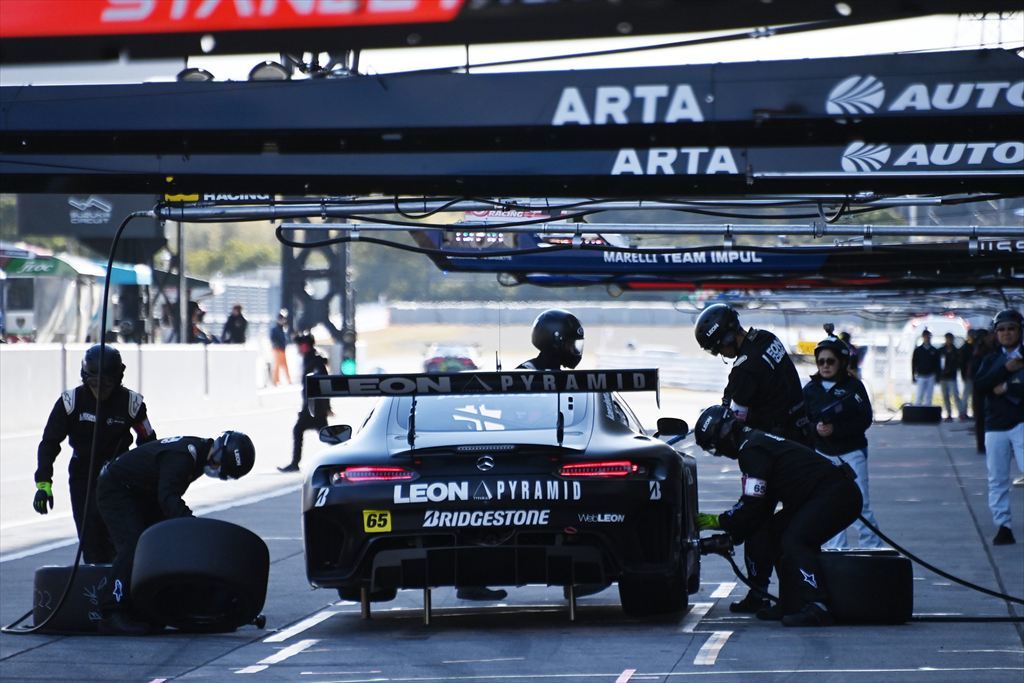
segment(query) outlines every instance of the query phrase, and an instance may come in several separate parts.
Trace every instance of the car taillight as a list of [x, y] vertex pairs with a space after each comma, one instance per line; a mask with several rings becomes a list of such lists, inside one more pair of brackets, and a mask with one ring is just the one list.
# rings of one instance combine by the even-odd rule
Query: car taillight
[[331, 484], [391, 481], [402, 481], [414, 479], [417, 475], [414, 471], [402, 467], [386, 466], [355, 466], [332, 472], [331, 477]]
[[590, 462], [566, 464], [561, 466], [559, 474], [564, 477], [624, 477], [639, 470], [639, 466], [629, 461], [608, 461], [604, 462]]

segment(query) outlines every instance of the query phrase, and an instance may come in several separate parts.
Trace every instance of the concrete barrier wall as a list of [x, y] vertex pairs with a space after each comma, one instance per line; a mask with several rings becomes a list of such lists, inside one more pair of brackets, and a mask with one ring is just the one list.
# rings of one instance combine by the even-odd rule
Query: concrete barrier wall
[[[126, 366], [125, 385], [142, 393], [152, 414], [186, 417], [208, 414], [214, 405], [219, 412], [250, 409], [283, 400], [298, 404], [299, 400], [290, 395], [300, 389], [275, 391], [272, 397], [263, 391], [266, 364], [258, 349], [230, 345], [216, 346], [165, 344], [139, 346], [117, 345]], [[6, 344], [0, 346], [0, 430], [7, 433], [41, 429], [55, 401], [63, 390], [79, 385], [81, 360], [89, 344]]]

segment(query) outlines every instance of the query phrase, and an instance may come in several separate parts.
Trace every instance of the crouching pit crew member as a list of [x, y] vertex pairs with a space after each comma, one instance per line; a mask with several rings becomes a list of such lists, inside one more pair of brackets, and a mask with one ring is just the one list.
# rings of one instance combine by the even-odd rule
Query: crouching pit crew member
[[204, 474], [219, 479], [237, 479], [248, 473], [254, 465], [255, 451], [251, 439], [242, 432], [226, 431], [215, 439], [191, 436], [176, 436], [149, 443], [122, 454], [105, 465], [98, 479], [98, 507], [116, 548], [108, 590], [101, 603], [102, 618], [99, 624], [101, 633], [135, 635], [151, 633], [154, 627], [133, 615], [129, 590], [136, 546], [141, 535], [148, 527], [167, 519], [192, 516], [192, 512], [182, 498], [191, 483]]
[[[742, 494], [735, 506], [719, 515], [698, 514], [699, 529], [723, 529], [737, 545], [764, 528], [768, 530], [776, 572], [780, 578], [780, 604], [759, 610], [756, 616], [763, 619], [781, 619], [786, 626], [826, 626], [834, 623], [819, 561], [820, 545], [854, 522], [861, 509], [862, 499], [851, 469], [846, 465], [838, 467], [802, 444], [744, 426], [727, 407], [718, 405], [706, 409], [698, 419], [695, 436], [698, 445], [705, 451], [737, 460], [742, 474]], [[784, 504], [780, 512], [774, 513], [776, 500]]]
[[[730, 408], [734, 416], [748, 426], [809, 445], [813, 443], [812, 429], [806, 414], [800, 379], [794, 364], [781, 341], [772, 332], [755, 328], [744, 329], [734, 308], [724, 304], [713, 304], [702, 311], [695, 322], [694, 335], [701, 348], [713, 355], [734, 360], [721, 403]], [[766, 597], [772, 571], [769, 542], [766, 531], [751, 536], [744, 545], [744, 562], [751, 586], [746, 596], [730, 605], [730, 611], [738, 613], [754, 613], [770, 605]]]
[[[87, 490], [107, 461], [130, 448], [134, 430], [138, 445], [152, 441], [156, 436], [149, 422], [146, 406], [141, 395], [122, 386], [125, 368], [119, 352], [111, 346], [94, 345], [87, 350], [81, 365], [82, 385], [64, 392], [54, 405], [45, 426], [37, 453], [37, 468], [34, 476], [36, 488], [33, 507], [40, 514], [47, 514], [54, 506], [52, 487], [54, 463], [61, 449], [61, 444], [66, 437], [72, 450], [68, 468], [71, 507], [85, 563], [94, 564], [111, 562], [114, 550], [107, 530], [95, 508], [95, 484], [89, 509], [85, 509]], [[98, 403], [103, 423], [99, 428], [95, 458], [91, 452]], [[99, 368], [101, 355], [103, 360], [102, 377]]]

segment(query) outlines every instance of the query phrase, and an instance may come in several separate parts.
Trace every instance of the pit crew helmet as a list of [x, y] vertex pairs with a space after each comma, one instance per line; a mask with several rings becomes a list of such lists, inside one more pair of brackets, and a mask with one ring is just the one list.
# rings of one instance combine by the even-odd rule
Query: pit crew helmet
[[255, 450], [251, 439], [243, 432], [228, 430], [215, 439], [210, 458], [213, 464], [219, 467], [219, 479], [238, 479], [251, 471], [254, 465], [255, 457]]
[[994, 315], [992, 322], [992, 329], [995, 330], [996, 326], [1002, 323], [1015, 323], [1020, 328], [1024, 328], [1024, 317], [1019, 311], [1012, 309], [1005, 309]]
[[713, 355], [718, 355], [722, 346], [734, 344], [740, 326], [737, 312], [732, 307], [725, 304], [713, 304], [702, 311], [696, 321], [694, 333], [697, 341], [701, 348]]
[[828, 336], [817, 344], [814, 350], [815, 359], [817, 359], [821, 351], [828, 350], [832, 352], [836, 357], [839, 363], [841, 369], [848, 367], [851, 356], [851, 352], [849, 346], [840, 338], [833, 336]]
[[315, 340], [312, 334], [308, 332], [295, 335], [294, 340], [296, 346], [306, 345], [310, 348], [307, 350], [313, 350], [315, 346]]
[[571, 369], [577, 367], [582, 359], [584, 336], [584, 329], [577, 317], [567, 311], [559, 309], [550, 309], [539, 314], [533, 324], [531, 339], [533, 345], [542, 353], [550, 353], [556, 356], [560, 365]]
[[[81, 366], [81, 378], [84, 384], [92, 380], [99, 379], [105, 383], [109, 382], [114, 386], [121, 384], [125, 369], [120, 353], [114, 347], [98, 344], [91, 347], [86, 351]], [[100, 377], [100, 362], [102, 356], [103, 378]]]
[[726, 406], [719, 404], [705, 409], [698, 419], [694, 434], [695, 440], [702, 449], [715, 455], [725, 455], [731, 457], [735, 456], [731, 449], [723, 448], [729, 436], [736, 426], [737, 421], [732, 410]]

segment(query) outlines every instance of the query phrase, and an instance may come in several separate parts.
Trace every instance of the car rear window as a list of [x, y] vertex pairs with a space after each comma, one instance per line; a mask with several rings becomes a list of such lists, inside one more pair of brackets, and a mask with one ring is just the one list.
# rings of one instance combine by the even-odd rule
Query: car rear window
[[[526, 430], [552, 430], [556, 426], [558, 403], [560, 399], [566, 427], [580, 423], [585, 417], [589, 403], [587, 394], [512, 394], [503, 396], [483, 395], [427, 396], [417, 398], [416, 417], [416, 432], [447, 432]], [[398, 398], [396, 418], [400, 427], [407, 430], [412, 400], [408, 397]]]

